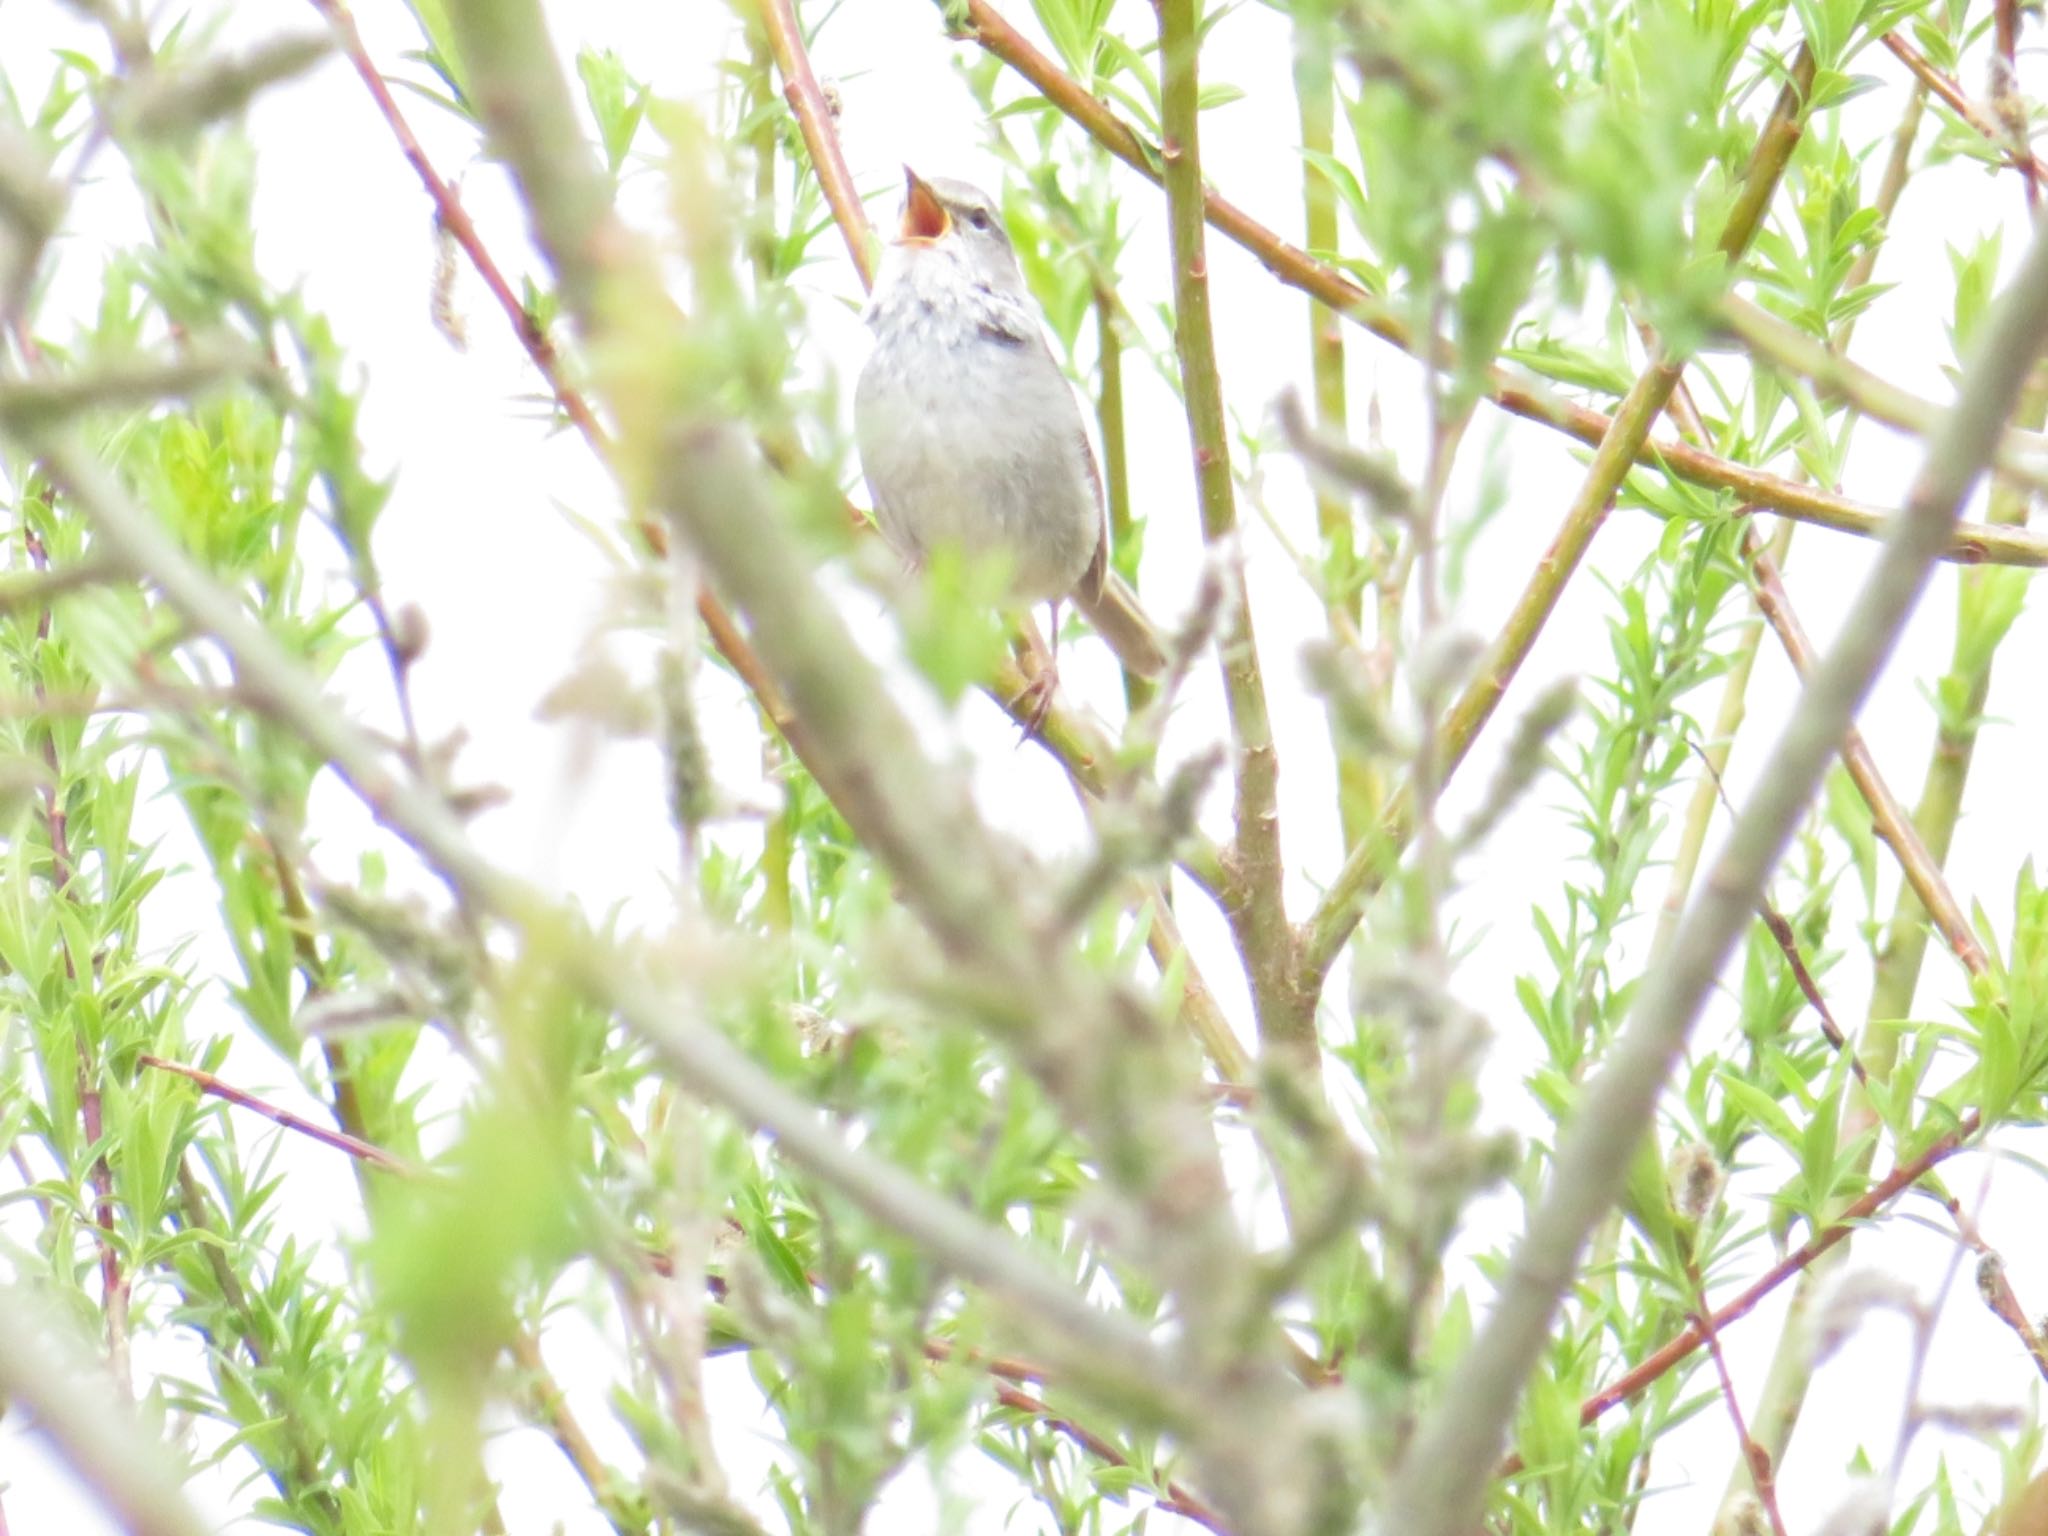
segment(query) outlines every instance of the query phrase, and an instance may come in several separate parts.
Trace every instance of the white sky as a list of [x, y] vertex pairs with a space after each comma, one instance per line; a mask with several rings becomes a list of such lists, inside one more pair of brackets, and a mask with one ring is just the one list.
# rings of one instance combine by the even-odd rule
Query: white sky
[[[514, 792], [475, 832], [495, 858], [600, 910], [623, 899], [634, 922], [663, 923], [673, 860], [652, 746], [590, 743], [534, 719], [534, 705], [583, 648], [607, 601], [602, 563], [561, 510], [609, 519], [616, 498], [573, 435], [546, 436], [517, 402], [537, 387], [495, 310], [467, 272], [457, 289], [471, 350], [457, 353], [425, 323], [434, 256], [429, 206], [351, 72], [337, 61], [258, 109], [260, 259], [274, 283], [300, 278], [368, 376], [362, 428], [377, 463], [399, 477], [376, 541], [393, 602], [416, 601], [433, 617], [433, 643], [414, 680], [423, 730], [468, 732], [465, 770]], [[841, 90], [844, 140], [859, 184], [892, 207], [901, 163], [992, 184], [1001, 178], [929, 4], [850, 0], [820, 41], [814, 62]], [[2037, 606], [2008, 640], [1950, 874], [2003, 932], [2016, 871], [2040, 841], [2038, 764], [2048, 760], [2048, 720], [2032, 665], [2048, 640]], [[1261, 646], [1276, 696], [1292, 911], [1300, 917], [1340, 857], [1325, 742], [1291, 658], [1317, 632], [1316, 611], [1272, 539], [1254, 526], [1245, 543]], [[1461, 933], [1485, 942], [1459, 987], [1501, 1036], [1489, 1082], [1511, 1086], [1527, 1056], [1512, 978], [1548, 972], [1526, 919], [1574, 850], [1551, 787], [1504, 837], [1455, 909]], [[1206, 168], [1222, 191], [1286, 234], [1299, 234], [1284, 29], [1273, 13], [1248, 5], [1221, 26], [1204, 62], [1251, 93], [1211, 119]], [[1881, 1457], [1889, 1448], [1904, 1348], [1870, 1337], [1823, 1371], [1782, 1479], [1783, 1506], [1793, 1531], [1812, 1528], [1832, 1504], [1859, 1436]], [[1135, 492], [1152, 517], [1143, 587], [1156, 614], [1177, 613], [1197, 568], [1192, 491], [1179, 406], [1136, 359], [1130, 370]], [[1212, 236], [1222, 367], [1235, 409], [1252, 421], [1280, 388], [1305, 378], [1302, 301]], [[561, 44], [612, 46], [666, 93], [698, 93], [732, 26], [724, 7], [571, 0], [549, 8]], [[1475, 560], [1463, 616], [1482, 633], [1514, 597], [1580, 476], [1561, 437], [1520, 425], [1510, 432], [1513, 496]], [[1083, 826], [1058, 773], [983, 701], [950, 723], [933, 714], [935, 738], [971, 758], [989, 815], [1047, 853], [1078, 845]], [[1944, 245], [2020, 208], [2016, 186], [1959, 166], [1916, 179], [1878, 276], [1946, 290]], [[1911, 803], [1925, 759], [1929, 717], [1919, 691], [1944, 665], [1954, 617], [1951, 575], [1923, 607], [1862, 726], [1896, 791]], [[2023, 1403], [2033, 1384], [2012, 1340], [1963, 1293], [1938, 1338], [1930, 1397]], [[1664, 1453], [1639, 1532], [1705, 1532], [1731, 1461], [1725, 1416], [1710, 1408]], [[603, 1529], [552, 1447], [523, 1431], [498, 1441], [492, 1458], [512, 1534]], [[91, 1532], [108, 1527], [10, 1417], [0, 1432], [0, 1476], [15, 1529]], [[1859, 330], [1857, 357], [1925, 395], [1946, 396], [1944, 317], [1881, 301]], [[1580, 576], [1508, 698], [1502, 724], [1548, 679], [1604, 665], [1609, 607], [1588, 571]], [[1869, 562], [1870, 545], [1816, 530], [1799, 532], [1787, 580], [1807, 629], [1824, 642]], [[850, 305], [859, 287], [836, 242], [802, 278], [813, 289], [811, 355], [850, 381], [867, 343]], [[1984, 1229], [2010, 1260], [2021, 1295], [2046, 1305], [2037, 1183], [2009, 1165], [1993, 1185]], [[1413, 470], [1422, 438], [1414, 369], [1362, 336], [1352, 345], [1354, 400], [1377, 395], [1388, 441]], [[80, 35], [57, 5], [17, 0], [0, 11], [0, 56], [18, 90], [39, 91], [48, 45]], [[737, 1362], [726, 1362], [722, 1444], [737, 1487], [751, 1487], [773, 1446]], [[583, 1423], [622, 1461], [626, 1442], [601, 1401], [603, 1341], [569, 1336], [551, 1334], [549, 1355], [578, 1394]], [[1728, 787], [1738, 800], [1792, 694], [1787, 668], [1768, 643]], [[1890, 503], [1919, 459], [1912, 444], [1876, 428], [1861, 434], [1846, 491]], [[464, 191], [502, 265], [515, 273], [531, 259], [501, 174], [472, 167]], [[738, 798], [758, 798], [750, 718], [729, 689], [712, 694], [720, 781]], [[1943, 1238], [1896, 1219], [1859, 1247], [1861, 1260], [1932, 1280], [1949, 1251]], [[1156, 195], [1127, 175], [1123, 192], [1139, 229], [1125, 262], [1147, 296], [1163, 297], [1166, 265]], [[351, 1211], [353, 1186], [338, 1157], [288, 1147], [297, 1210]], [[1224, 930], [1198, 898], [1183, 908], [1190, 945], [1236, 1019], [1246, 1017]], [[404, 92], [400, 102], [444, 174], [471, 167], [468, 130]], [[1590, 562], [1613, 580], [1632, 574], [1659, 531], [1646, 517], [1617, 514]], [[1725, 1339], [1744, 1397], [1753, 1399], [1777, 1324], [1770, 1305]], [[373, 55], [389, 70], [417, 40], [397, 3], [364, 0], [358, 17]], [[1174, 723], [1173, 750], [1195, 751], [1222, 736], [1221, 704], [1205, 675]], [[1269, 505], [1304, 546], [1312, 520], [1298, 479], [1277, 456], [1267, 462]], [[370, 833], [364, 815], [338, 791], [320, 806], [336, 870]], [[228, 8], [234, 38], [312, 25], [310, 7], [246, 3]], [[1063, 685], [1108, 708], [1115, 680], [1097, 646], [1063, 657]], [[294, 1097], [275, 1058], [244, 1040], [225, 1069], [238, 1082]], [[928, 1488], [903, 1486], [876, 1529], [931, 1530], [938, 1516]], [[389, 709], [379, 667], [366, 653], [341, 682], [373, 719]], [[1840, 1018], [1860, 1018], [1865, 966], [1854, 955], [1825, 983]], [[1921, 1015], [1964, 996], [1955, 965], [1931, 949]], [[1452, 805], [1475, 793], [1490, 774], [1498, 723], [1460, 774]], [[105, 196], [82, 206], [75, 230], [121, 229], [130, 212]], [[996, 1504], [972, 1529], [1042, 1530], [1042, 1513]], [[1874, 134], [1888, 130], [1899, 96], [1885, 90], [1853, 107]], [[236, 1027], [219, 992], [194, 1017], [195, 1032]], [[1951, 1439], [1936, 1446], [1984, 1477], [1988, 1460]], [[997, 1486], [965, 1457], [955, 1470], [962, 1491]], [[191, 880], [195, 929], [210, 922], [210, 890]], [[1950, 1165], [1958, 1192], [1975, 1190], [1981, 1163]], [[853, 600], [863, 633], [882, 646], [879, 617]], [[1874, 49], [1858, 65], [1891, 79], [1892, 62]], [[90, 290], [85, 263], [57, 298]], [[1711, 686], [1690, 703], [1707, 716], [1718, 693]], [[1496, 422], [1483, 416], [1467, 465]], [[1135, 28], [1148, 8], [1123, 0]]]

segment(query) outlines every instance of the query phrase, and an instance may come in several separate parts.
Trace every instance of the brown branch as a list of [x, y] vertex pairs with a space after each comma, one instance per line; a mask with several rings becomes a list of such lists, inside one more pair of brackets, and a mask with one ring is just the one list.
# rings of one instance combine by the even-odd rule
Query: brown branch
[[[600, 458], [610, 461], [611, 439], [583, 394], [570, 382], [551, 338], [524, 305], [481, 239], [455, 188], [436, 171], [367, 51], [345, 0], [308, 0], [334, 29], [342, 48], [433, 203], [439, 226], [462, 250], [498, 304], [562, 411]], [[699, 614], [713, 643], [785, 737], [798, 747], [799, 728], [782, 696], [739, 629], [707, 589], [699, 595]], [[663, 548], [666, 531], [654, 520], [637, 523], [638, 532], [656, 549]]]
[[[1045, 1380], [1046, 1372], [1036, 1364], [1002, 1356], [986, 1356], [974, 1351], [958, 1352], [949, 1341], [934, 1337], [923, 1341], [922, 1352], [934, 1364], [948, 1363], [958, 1355], [997, 1380], [994, 1397], [1003, 1405], [1041, 1421], [1108, 1465], [1129, 1468], [1129, 1459], [1104, 1437], [1058, 1412], [1038, 1396], [1023, 1390], [1019, 1384]], [[1169, 1477], [1154, 1486], [1165, 1495], [1157, 1499], [1157, 1507], [1186, 1517], [1223, 1536], [1230, 1536], [1219, 1513]], [[708, 1277], [714, 1295], [723, 1293], [723, 1281]]]
[[[2024, 132], [2010, 133], [1984, 113], [1954, 79], [1938, 68], [1896, 30], [1881, 38], [1883, 45], [1938, 99], [1953, 110], [1964, 123], [2002, 153], [2007, 163], [2020, 171], [2026, 182], [2030, 207], [2036, 200], [2041, 167], [2027, 147]], [[2005, 14], [2008, 0], [2000, 0], [2000, 58], [2009, 70], [2011, 54], [2006, 45]]]
[[622, 1506], [613, 1473], [570, 1408], [564, 1391], [551, 1375], [542, 1356], [537, 1336], [523, 1327], [516, 1330], [508, 1351], [527, 1379], [521, 1392], [530, 1414], [576, 1470], [596, 1503], [618, 1531], [641, 1528], [637, 1522], [630, 1523], [621, 1518]]
[[[1870, 1081], [1867, 1071], [1836, 1020], [1804, 959], [1796, 933], [1788, 918], [1766, 896], [1759, 901], [1758, 915], [1780, 950], [1801, 992], [1820, 1020], [1823, 1036], [1833, 1049], [1845, 1057], [1858, 1082], [1867, 1088]], [[1712, 789], [1731, 816], [1735, 814], [1733, 804], [1729, 802], [1720, 773], [1708, 751], [1694, 740], [1688, 744], [1700, 759]]]
[[483, 243], [454, 186], [439, 175], [407, 121], [383, 77], [370, 58], [345, 0], [308, 0], [334, 30], [341, 47], [433, 203], [438, 225], [461, 249], [511, 323], [529, 357], [567, 417], [600, 453], [610, 452], [607, 434], [582, 394], [567, 381], [560, 357], [544, 328], [520, 301], [514, 288]]
[[2003, 1257], [1985, 1241], [1978, 1226], [1953, 1196], [1944, 1196], [1944, 1202], [1964, 1246], [1977, 1256], [1976, 1285], [1980, 1298], [1995, 1317], [2013, 1331], [2044, 1378], [2048, 1378], [2048, 1341], [2020, 1302], [2012, 1286]]
[[[1981, 1126], [1981, 1115], [1975, 1109], [1966, 1112], [1953, 1130], [1940, 1137], [1921, 1155], [1901, 1166], [1849, 1204], [1837, 1221], [1813, 1236], [1710, 1315], [1711, 1326], [1718, 1331], [1749, 1313], [1769, 1294], [1857, 1230], [1862, 1221], [1910, 1187], [1941, 1162], [1960, 1151]], [[1699, 1348], [1705, 1339], [1696, 1322], [1689, 1321], [1686, 1328], [1608, 1387], [1581, 1404], [1580, 1422], [1587, 1426], [1618, 1405], [1640, 1393]]]
[[833, 126], [833, 114], [811, 66], [792, 0], [758, 0], [760, 16], [777, 69], [785, 80], [784, 97], [796, 119], [816, 179], [865, 288], [871, 288], [875, 277], [875, 238]]
[[1993, 105], [2023, 177], [2025, 200], [2030, 213], [2039, 211], [2041, 190], [2040, 168], [2030, 152], [2030, 128], [2026, 104], [2019, 91], [2016, 57], [2021, 19], [2019, 0], [1994, 0], [1995, 48], [1993, 63]]
[[[1128, 1469], [1130, 1462], [1113, 1444], [1086, 1427], [1060, 1415], [1043, 1400], [1015, 1386], [1000, 1383], [994, 1391], [997, 1401], [1014, 1411], [1028, 1415], [1056, 1431], [1108, 1466]], [[1164, 1479], [1155, 1494], [1155, 1508], [1185, 1518], [1221, 1536], [1231, 1536], [1221, 1514], [1171, 1479]]]
[[1738, 1446], [1749, 1469], [1757, 1498], [1765, 1511], [1775, 1536], [1786, 1536], [1786, 1529], [1776, 1496], [1773, 1467], [1769, 1454], [1750, 1434], [1733, 1380], [1720, 1345], [1718, 1332], [1704, 1306], [1704, 1283], [1696, 1263], [1689, 1259], [1686, 1266], [1697, 1300], [1689, 1322], [1702, 1336], [1716, 1372], [1722, 1397], [1732, 1423]]
[[[1280, 281], [1303, 292], [1395, 347], [1437, 367], [1451, 366], [1454, 357], [1448, 343], [1420, 338], [1402, 318], [1346, 275], [1285, 240], [1213, 190], [1204, 189], [1206, 222], [1256, 258]], [[1747, 505], [1863, 537], [1882, 537], [1893, 510], [1835, 494], [1720, 457], [1682, 442], [1653, 438], [1636, 455], [1641, 464], [1708, 489], [1728, 491]], [[1118, 159], [1157, 184], [1161, 178], [1161, 152], [1032, 45], [985, 0], [967, 0], [968, 35], [986, 51], [1006, 64]], [[1553, 428], [1595, 448], [1610, 433], [1614, 418], [1597, 410], [1558, 398], [1540, 379], [1519, 371], [1495, 366], [1484, 374], [1483, 396], [1510, 413]], [[2048, 566], [2048, 539], [2008, 529], [1959, 521], [1942, 558], [1962, 562]]]
[[284, 1128], [306, 1136], [364, 1162], [407, 1176], [417, 1175], [419, 1170], [387, 1151], [353, 1135], [324, 1126], [230, 1084], [206, 1070], [143, 1052], [138, 1057], [139, 1064], [181, 1076], [197, 1085], [203, 1093], [250, 1110]]
[[1766, 900], [1759, 908], [1759, 916], [1778, 945], [1803, 995], [1820, 1020], [1824, 1038], [1835, 1051], [1845, 1057], [1856, 1080], [1867, 1089], [1871, 1083], [1868, 1072], [1833, 1016], [1816, 982], [1804, 961], [1796, 935], [1789, 920], [1773, 905]]
[[[1871, 813], [1875, 834], [1892, 852], [1913, 891], [1961, 964], [1974, 976], [1987, 974], [1988, 959], [1962, 908], [1948, 884], [1940, 864], [1927, 848], [1913, 821], [1885, 781], [1861, 733], [1852, 725], [1844, 736], [1839, 756]], [[1815, 652], [1789, 602], [1774, 563], [1759, 540], [1751, 553], [1755, 598], [1803, 682], [1817, 663]]]

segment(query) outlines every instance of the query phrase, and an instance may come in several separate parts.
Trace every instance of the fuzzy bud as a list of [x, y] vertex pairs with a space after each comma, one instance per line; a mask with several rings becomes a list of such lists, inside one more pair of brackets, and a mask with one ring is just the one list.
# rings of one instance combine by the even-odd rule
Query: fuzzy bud
[[1724, 1171], [1711, 1149], [1700, 1143], [1687, 1142], [1674, 1149], [1667, 1165], [1669, 1195], [1674, 1209], [1683, 1220], [1696, 1225], [1711, 1212], [1723, 1184]]
[[1713, 1528], [1714, 1536], [1770, 1536], [1771, 1528], [1767, 1513], [1760, 1499], [1753, 1493], [1745, 1491], [1735, 1494], [1725, 1503]]
[[1839, 1501], [1819, 1528], [1818, 1536], [1887, 1536], [1893, 1490], [1888, 1480], [1865, 1477], [1853, 1480], [1846, 1495]]
[[405, 603], [392, 614], [390, 642], [393, 654], [401, 668], [411, 668], [425, 652], [430, 640], [430, 627], [425, 613], [417, 604]]

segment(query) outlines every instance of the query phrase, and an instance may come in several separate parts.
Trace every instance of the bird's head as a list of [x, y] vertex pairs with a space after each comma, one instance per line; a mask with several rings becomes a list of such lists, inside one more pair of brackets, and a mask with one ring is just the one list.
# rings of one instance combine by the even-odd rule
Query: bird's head
[[914, 262], [941, 260], [964, 269], [966, 276], [998, 292], [1024, 294], [1022, 275], [996, 203], [987, 193], [966, 182], [945, 178], [924, 179], [906, 165], [906, 192], [899, 229], [894, 242], [902, 259]]

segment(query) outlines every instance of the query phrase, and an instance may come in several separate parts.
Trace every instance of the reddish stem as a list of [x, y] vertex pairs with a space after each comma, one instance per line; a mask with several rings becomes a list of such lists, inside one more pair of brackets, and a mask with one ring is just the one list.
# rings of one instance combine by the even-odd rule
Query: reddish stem
[[[116, 1222], [110, 1169], [103, 1150], [94, 1155], [89, 1177], [96, 1197], [95, 1214], [110, 1366], [124, 1392], [130, 1382], [127, 1343], [128, 1286], [113, 1237]], [[48, 777], [43, 789], [44, 814], [51, 853], [51, 890], [55, 901], [69, 902], [74, 867], [68, 843], [68, 816], [62, 800], [62, 777], [54, 731], [45, 731], [41, 750]], [[104, 1132], [103, 1106], [97, 1083], [97, 1070], [83, 1031], [75, 1037], [77, 1055], [76, 1090], [87, 1151], [100, 1147]], [[24, 535], [31, 563], [38, 572], [49, 571], [48, 552], [35, 528], [25, 526]], [[38, 652], [51, 641], [52, 609], [46, 604], [39, 614], [35, 634]], [[48, 701], [40, 663], [33, 674], [39, 713]], [[63, 954], [67, 980], [77, 982], [76, 959], [67, 944]]]
[[[334, 29], [342, 47], [433, 203], [441, 226], [463, 251], [508, 318], [534, 366], [541, 373], [562, 410], [600, 457], [608, 458], [612, 442], [588, 403], [566, 378], [550, 338], [524, 306], [490, 254], [452, 187], [433, 167], [364, 46], [349, 9], [341, 0], [308, 0]], [[714, 644], [786, 737], [791, 737], [795, 724], [779, 691], [729, 615], [707, 589], [699, 594], [698, 611]], [[666, 550], [666, 530], [657, 522], [645, 519], [637, 525], [641, 534], [656, 551]]]
[[231, 1085], [206, 1070], [146, 1053], [137, 1058], [142, 1065], [181, 1076], [198, 1085], [202, 1092], [253, 1111], [287, 1129], [298, 1132], [360, 1160], [400, 1174], [413, 1175], [419, 1171], [392, 1154], [353, 1135], [324, 1126]]
[[[1962, 1149], [1982, 1124], [1978, 1110], [1966, 1112], [1954, 1130], [1937, 1140], [1925, 1153], [1898, 1168], [1848, 1206], [1839, 1220], [1801, 1245], [1709, 1317], [1716, 1331], [1747, 1314], [1777, 1287], [1812, 1264], [1817, 1258], [1849, 1236], [1862, 1220], [1903, 1192], [1938, 1164]], [[1688, 1322], [1687, 1327], [1610, 1386], [1581, 1404], [1581, 1424], [1590, 1424], [1619, 1404], [1635, 1396], [1699, 1348], [1705, 1339], [1695, 1322]]]
[[1717, 1374], [1722, 1395], [1757, 1496], [1769, 1520], [1774, 1536], [1786, 1536], [1786, 1528], [1776, 1499], [1773, 1467], [1769, 1453], [1751, 1437], [1712, 1319], [1704, 1310], [1704, 1284], [1696, 1264], [1688, 1261], [1687, 1267], [1693, 1286], [1697, 1306], [1690, 1319], [1692, 1326], [1702, 1334]]
[[833, 114], [811, 66], [792, 0], [760, 0], [761, 17], [776, 65], [785, 80], [784, 96], [795, 116], [816, 178], [865, 287], [872, 287], [874, 277], [873, 234], [832, 124]]

